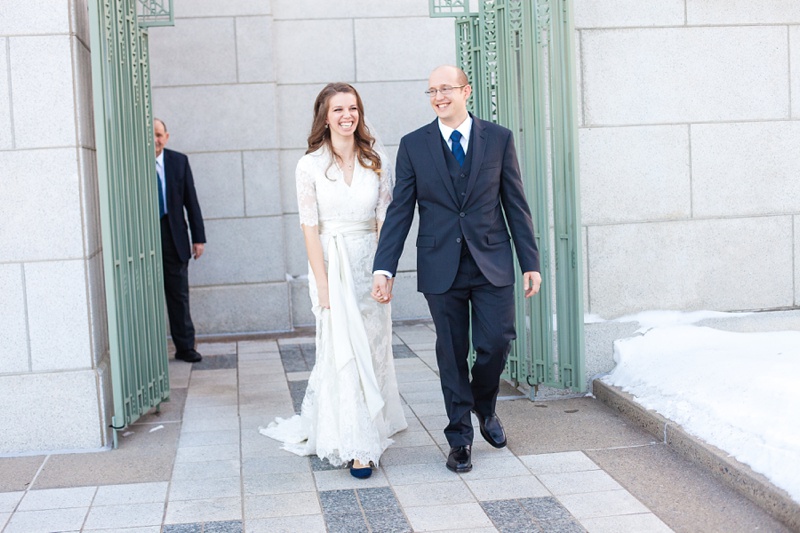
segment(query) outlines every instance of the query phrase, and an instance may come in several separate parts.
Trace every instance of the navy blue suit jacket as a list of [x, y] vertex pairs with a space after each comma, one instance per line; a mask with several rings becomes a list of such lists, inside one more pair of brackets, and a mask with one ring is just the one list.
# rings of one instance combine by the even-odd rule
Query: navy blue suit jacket
[[418, 290], [423, 293], [442, 294], [452, 286], [461, 260], [462, 235], [477, 264], [490, 283], [498, 287], [514, 284], [514, 266], [511, 242], [512, 238], [522, 272], [539, 271], [539, 262], [530, 210], [525, 196], [511, 130], [474, 117], [468, 149], [472, 154], [471, 170], [463, 203], [457, 196], [445, 161], [438, 119], [402, 138], [397, 155], [396, 180], [392, 201], [387, 212], [374, 262], [374, 269], [396, 273], [405, 240], [412, 223], [415, 206], [419, 209], [419, 230], [417, 240], [417, 268]]
[[192, 251], [187, 230], [187, 217], [193, 243], [205, 243], [206, 239], [201, 209], [198, 201], [192, 174], [187, 156], [181, 153], [164, 148], [164, 167], [166, 187], [167, 216], [173, 241], [182, 262], [188, 262], [192, 255]]

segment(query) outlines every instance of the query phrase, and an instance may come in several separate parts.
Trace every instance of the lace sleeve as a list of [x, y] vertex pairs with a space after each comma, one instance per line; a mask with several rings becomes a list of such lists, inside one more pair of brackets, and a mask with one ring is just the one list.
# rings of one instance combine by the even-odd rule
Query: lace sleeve
[[318, 211], [316, 193], [315, 179], [301, 159], [296, 168], [296, 183], [299, 220], [302, 225], [309, 226], [314, 226], [318, 225]]
[[384, 153], [380, 153], [382, 167], [382, 171], [379, 180], [379, 192], [378, 201], [376, 209], [376, 218], [380, 221], [384, 221], [388, 207], [392, 200], [392, 193], [394, 186], [394, 172], [388, 157]]

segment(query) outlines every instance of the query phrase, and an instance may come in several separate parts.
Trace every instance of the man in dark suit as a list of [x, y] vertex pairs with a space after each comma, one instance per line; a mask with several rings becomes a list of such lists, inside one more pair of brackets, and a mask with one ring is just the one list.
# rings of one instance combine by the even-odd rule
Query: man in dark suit
[[[483, 438], [497, 449], [506, 445], [505, 432], [495, 410], [500, 378], [515, 334], [514, 269], [511, 238], [523, 273], [524, 296], [534, 296], [541, 284], [538, 255], [529, 207], [525, 197], [511, 131], [468, 114], [467, 105], [472, 89], [463, 70], [445, 65], [432, 71], [427, 93], [438, 119], [402, 138], [398, 151], [394, 193], [380, 237], [374, 263], [373, 299], [384, 302], [391, 300], [392, 283], [405, 240], [418, 205], [417, 269], [418, 289], [427, 299], [436, 330], [436, 352], [444, 400], [449, 422], [444, 432], [451, 447], [446, 466], [454, 472], [470, 472], [473, 431], [470, 412], [475, 412]], [[468, 364], [470, 317], [472, 330], [472, 344], [476, 353], [471, 382]]]
[[[175, 358], [188, 362], [198, 362], [203, 358], [195, 349], [195, 330], [190, 313], [188, 271], [189, 258], [194, 257], [196, 261], [203, 254], [206, 241], [202, 216], [187, 155], [164, 148], [170, 138], [166, 126], [160, 119], [154, 119], [154, 130], [156, 153], [156, 167], [158, 179], [164, 286], [171, 335], [176, 348]], [[187, 217], [192, 240], [191, 247], [187, 231]]]

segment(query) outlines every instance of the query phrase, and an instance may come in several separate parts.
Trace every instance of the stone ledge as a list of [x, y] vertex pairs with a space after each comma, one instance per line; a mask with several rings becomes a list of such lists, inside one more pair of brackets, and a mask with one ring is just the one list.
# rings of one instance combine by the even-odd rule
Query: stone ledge
[[770, 483], [768, 479], [719, 449], [691, 435], [678, 425], [654, 411], [648, 410], [635, 402], [632, 395], [596, 379], [592, 383], [592, 391], [596, 398], [621, 414], [631, 422], [657, 437], [684, 458], [698, 465], [746, 497], [793, 530], [800, 531], [800, 506], [792, 500], [786, 492]]

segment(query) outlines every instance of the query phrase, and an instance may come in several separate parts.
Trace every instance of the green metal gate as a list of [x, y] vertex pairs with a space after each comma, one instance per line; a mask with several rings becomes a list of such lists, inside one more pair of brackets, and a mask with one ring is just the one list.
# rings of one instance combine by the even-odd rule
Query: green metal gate
[[[577, 156], [577, 133], [572, 6], [572, 0], [430, 0], [431, 17], [455, 17], [457, 61], [474, 86], [472, 110], [478, 117], [504, 125], [514, 131], [527, 195], [532, 207], [541, 261], [543, 284], [539, 296], [526, 300], [519, 295], [517, 301], [517, 339], [512, 350], [504, 377], [516, 382], [523, 381], [532, 386], [531, 396], [535, 395], [540, 384], [583, 392], [585, 387], [583, 324], [582, 263]], [[555, 344], [553, 340], [553, 303], [557, 327]]]
[[90, 0], [89, 7], [92, 54], [93, 97], [102, 236], [114, 410], [112, 424], [115, 448], [118, 444], [117, 431], [127, 426], [169, 397], [169, 386], [162, 268], [151, 108], [147, 33], [142, 26], [158, 24], [171, 24], [171, 7], [151, 0]]

